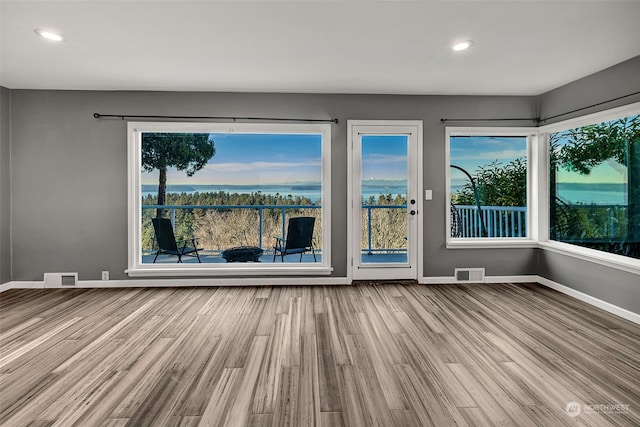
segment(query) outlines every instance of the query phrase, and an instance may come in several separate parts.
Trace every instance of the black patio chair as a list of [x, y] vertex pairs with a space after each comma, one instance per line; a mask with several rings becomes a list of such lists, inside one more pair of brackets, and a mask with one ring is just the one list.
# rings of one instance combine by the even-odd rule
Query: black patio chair
[[311, 251], [315, 262], [317, 261], [313, 245], [313, 232], [315, 221], [315, 217], [295, 217], [289, 219], [288, 223], [286, 239], [275, 237], [276, 241], [274, 248], [274, 263], [279, 252], [282, 262], [284, 262], [284, 256], [292, 254], [300, 254], [300, 262], [302, 262], [302, 255], [308, 251]]
[[[163, 218], [153, 218], [152, 220], [155, 232], [158, 248], [153, 263], [155, 263], [159, 255], [164, 254], [178, 256], [178, 263], [182, 263], [182, 257], [185, 256], [197, 257], [199, 263], [202, 263], [198, 253], [197, 242], [197, 238], [193, 238], [176, 241], [171, 220]], [[191, 245], [189, 247], [188, 245], [190, 241]]]

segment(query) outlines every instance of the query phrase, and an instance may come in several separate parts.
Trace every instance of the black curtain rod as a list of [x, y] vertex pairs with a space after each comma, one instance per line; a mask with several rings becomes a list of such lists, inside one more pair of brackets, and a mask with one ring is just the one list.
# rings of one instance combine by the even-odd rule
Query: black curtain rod
[[571, 111], [559, 114], [542, 119], [540, 119], [540, 122], [544, 122], [552, 119], [568, 115], [588, 109], [602, 105], [612, 102], [630, 97], [636, 95], [640, 94], [640, 91], [636, 92], [625, 95], [615, 98], [600, 102], [600, 103], [593, 104], [586, 107], [579, 108]]
[[440, 118], [441, 123], [452, 122], [482, 122], [505, 121], [529, 121], [538, 122], [541, 120], [538, 118], [499, 118], [481, 119], [475, 118], [477, 119], [466, 118], [468, 119], [462, 118]]
[[639, 91], [604, 101], [567, 112], [544, 118], [501, 118], [479, 119], [444, 118], [440, 119], [441, 123], [452, 122], [484, 122], [507, 121], [534, 121], [539, 127], [540, 124], [549, 120], [568, 115], [606, 104], [640, 94], [640, 91]]
[[122, 120], [129, 119], [175, 119], [198, 120], [229, 120], [234, 122], [238, 121], [266, 121], [289, 122], [302, 122], [325, 123], [331, 123], [338, 124], [338, 118], [328, 119], [311, 119], [289, 118], [257, 117], [239, 117], [217, 116], [180, 116], [158, 115], [119, 115], [94, 113], [93, 117], [97, 119], [104, 118], [117, 118]]

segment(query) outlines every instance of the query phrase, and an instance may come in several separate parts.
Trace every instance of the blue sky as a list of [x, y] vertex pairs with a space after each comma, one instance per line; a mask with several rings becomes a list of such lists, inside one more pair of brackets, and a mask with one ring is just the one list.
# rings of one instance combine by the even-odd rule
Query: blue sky
[[[185, 173], [169, 168], [167, 180], [170, 185], [236, 184], [273, 184], [297, 182], [319, 182], [321, 178], [321, 147], [322, 141], [320, 135], [264, 134], [247, 134], [222, 133], [210, 134], [215, 144], [216, 154], [203, 169], [190, 178]], [[364, 179], [405, 179], [407, 171], [407, 136], [365, 136], [362, 150]], [[147, 173], [143, 171], [141, 175], [143, 184], [158, 184], [158, 172]]]
[[[627, 183], [627, 168], [613, 159], [610, 159], [592, 168], [589, 174], [585, 175], [575, 172], [568, 171], [562, 167], [557, 170], [557, 182], [562, 183]], [[562, 147], [568, 143], [568, 138], [563, 138], [559, 140], [559, 146]]]
[[[559, 168], [557, 172], [557, 182], [566, 183], [606, 183], [627, 184], [628, 178], [628, 172], [626, 166], [617, 162], [613, 158], [608, 160], [592, 168], [588, 175], [583, 175], [576, 172], [570, 172], [563, 168]], [[638, 119], [638, 115], [626, 117], [627, 118], [619, 119], [601, 123], [603, 124], [619, 126], [625, 121], [628, 132], [633, 121]], [[565, 146], [569, 141], [569, 137], [570, 131], [564, 131], [557, 134], [561, 137], [558, 142], [560, 147]]]
[[[169, 169], [168, 184], [273, 184], [297, 182], [319, 182], [321, 178], [321, 135], [263, 134], [247, 134], [221, 133], [210, 135], [215, 142], [216, 154], [203, 169], [190, 178], [183, 172]], [[452, 164], [462, 167], [472, 174], [481, 166], [496, 161], [506, 164], [515, 159], [526, 155], [526, 137], [474, 136], [470, 137], [452, 137], [450, 141], [450, 160]], [[405, 179], [407, 172], [407, 137], [399, 135], [371, 135], [363, 137], [362, 156], [362, 179]], [[624, 167], [614, 162], [608, 162], [595, 168], [589, 176], [580, 176], [560, 169], [557, 182], [625, 182], [626, 172]], [[451, 185], [464, 185], [467, 179], [461, 172], [451, 168]], [[152, 173], [141, 172], [142, 184], [158, 184], [158, 175], [156, 171]]]
[[[222, 133], [218, 134], [210, 134], [217, 152], [204, 168], [190, 178], [184, 173], [171, 168], [168, 172], [167, 182], [174, 185], [187, 184], [195, 185], [210, 184], [275, 184], [289, 182], [312, 181], [317, 182], [321, 181], [321, 149], [322, 139], [320, 135], [264, 134], [247, 134]], [[141, 172], [142, 184], [158, 184], [158, 171], [151, 173]]]
[[[450, 138], [450, 164], [461, 167], [473, 176], [478, 168], [496, 161], [504, 165], [518, 158], [526, 156], [526, 137], [481, 136], [455, 136]], [[450, 168], [451, 185], [463, 185], [468, 182], [468, 178], [461, 172], [453, 168]]]
[[[500, 137], [475, 136], [471, 137], [451, 137], [450, 144], [450, 162], [467, 170], [473, 176], [475, 171], [480, 166], [488, 164], [496, 160], [504, 165], [515, 159], [526, 155], [526, 137]], [[557, 175], [557, 182], [562, 183], [626, 183], [626, 168], [613, 160], [609, 160], [593, 168], [589, 175], [583, 175], [560, 168]], [[463, 173], [451, 168], [451, 185], [464, 185], [468, 180]]]
[[371, 135], [362, 137], [362, 176], [363, 180], [374, 179], [398, 180], [407, 178], [407, 137], [400, 135]]

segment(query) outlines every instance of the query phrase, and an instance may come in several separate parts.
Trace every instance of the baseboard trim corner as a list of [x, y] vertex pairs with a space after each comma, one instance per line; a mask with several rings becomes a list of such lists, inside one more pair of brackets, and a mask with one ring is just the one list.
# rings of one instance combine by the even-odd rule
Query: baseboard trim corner
[[11, 281], [0, 285], [0, 293], [11, 289], [40, 289], [44, 288], [44, 281]]
[[633, 312], [579, 291], [538, 275], [537, 282], [542, 285], [577, 299], [620, 317], [637, 324], [640, 324], [640, 314]]
[[[640, 314], [633, 312], [579, 291], [546, 278], [536, 275], [522, 275], [518, 276], [485, 276], [484, 283], [537, 283], [577, 299], [634, 323], [640, 324]], [[456, 281], [454, 276], [445, 276], [437, 277], [422, 277], [419, 281], [420, 284], [434, 285], [441, 284], [481, 284], [481, 282], [462, 282]]]

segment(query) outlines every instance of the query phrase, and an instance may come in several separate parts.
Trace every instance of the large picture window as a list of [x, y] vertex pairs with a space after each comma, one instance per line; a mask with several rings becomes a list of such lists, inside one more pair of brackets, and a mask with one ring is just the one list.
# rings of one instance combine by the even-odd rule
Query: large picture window
[[640, 114], [618, 118], [563, 130], [549, 134], [549, 240], [556, 241], [640, 260]]
[[329, 170], [330, 125], [282, 125], [151, 123], [131, 123], [129, 127], [130, 201], [130, 246], [129, 275], [165, 273], [186, 274], [237, 274], [326, 273], [330, 272], [329, 224]]
[[531, 130], [471, 128], [461, 129], [449, 128], [447, 132], [448, 152], [448, 183], [449, 197], [447, 210], [448, 222], [448, 244], [481, 242], [488, 243], [530, 240], [530, 225], [529, 151]]

